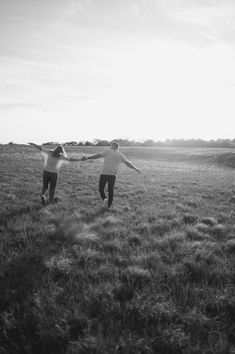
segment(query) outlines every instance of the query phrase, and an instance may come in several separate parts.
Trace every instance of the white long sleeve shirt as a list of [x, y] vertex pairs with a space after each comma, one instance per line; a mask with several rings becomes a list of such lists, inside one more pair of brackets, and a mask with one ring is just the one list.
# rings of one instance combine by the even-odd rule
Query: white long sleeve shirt
[[117, 175], [120, 165], [122, 162], [126, 162], [127, 160], [123, 154], [117, 150], [109, 149], [110, 150], [106, 150], [100, 154], [104, 157], [104, 159], [103, 166], [101, 172], [101, 174], [110, 175]]
[[64, 162], [68, 161], [69, 159], [66, 157], [62, 155], [58, 157], [55, 157], [51, 154], [54, 152], [43, 148], [42, 151], [42, 153], [44, 157], [44, 170], [48, 172], [57, 173], [58, 173], [62, 166]]

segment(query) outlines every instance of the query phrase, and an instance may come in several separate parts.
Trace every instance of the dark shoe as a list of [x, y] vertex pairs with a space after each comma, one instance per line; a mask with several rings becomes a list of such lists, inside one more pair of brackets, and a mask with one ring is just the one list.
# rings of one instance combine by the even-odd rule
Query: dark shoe
[[43, 195], [42, 194], [41, 199], [42, 205], [45, 205], [46, 203], [45, 196]]

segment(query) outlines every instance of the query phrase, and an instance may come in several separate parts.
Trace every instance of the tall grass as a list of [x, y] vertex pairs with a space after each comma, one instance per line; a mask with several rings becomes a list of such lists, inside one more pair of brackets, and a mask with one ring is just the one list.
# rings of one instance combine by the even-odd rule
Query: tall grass
[[[61, 173], [57, 193], [60, 202], [44, 207], [40, 205], [41, 168], [39, 155], [29, 148], [1, 147], [0, 163], [2, 167], [1, 182], [0, 234], [0, 353], [54, 353], [58, 354], [89, 353], [131, 353], [188, 354], [211, 353], [226, 354], [235, 352], [234, 251], [234, 190], [232, 169], [214, 165], [214, 160], [202, 150], [195, 158], [186, 153], [174, 154], [167, 150], [154, 155], [132, 149], [127, 153], [142, 170], [142, 177], [123, 167], [118, 178], [115, 192], [114, 207], [109, 211], [104, 211], [99, 201], [97, 186], [100, 163], [66, 166]], [[75, 148], [70, 154], [78, 157], [81, 152]]]

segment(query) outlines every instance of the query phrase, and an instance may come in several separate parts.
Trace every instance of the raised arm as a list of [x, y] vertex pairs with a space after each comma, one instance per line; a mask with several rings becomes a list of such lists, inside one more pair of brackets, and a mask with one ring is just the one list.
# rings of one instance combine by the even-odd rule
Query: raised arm
[[124, 164], [130, 168], [138, 172], [139, 173], [141, 173], [141, 171], [131, 163], [127, 160], [123, 161]]
[[41, 151], [42, 149], [42, 147], [34, 143], [30, 142], [28, 144], [35, 147], [39, 150]]
[[72, 162], [76, 162], [81, 161], [81, 159], [75, 158], [69, 158], [69, 161]]
[[47, 154], [50, 152], [54, 151], [53, 150], [47, 149], [42, 146], [38, 145], [34, 143], [31, 142], [29, 143], [28, 144], [33, 146], [37, 148], [38, 150], [42, 151]]

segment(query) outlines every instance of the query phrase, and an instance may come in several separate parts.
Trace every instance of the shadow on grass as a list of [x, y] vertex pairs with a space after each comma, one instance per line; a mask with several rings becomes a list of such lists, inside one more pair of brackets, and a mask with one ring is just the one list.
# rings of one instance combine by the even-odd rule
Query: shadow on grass
[[90, 223], [94, 222], [97, 217], [99, 217], [103, 216], [108, 213], [110, 213], [114, 210], [111, 209], [101, 208], [92, 212], [89, 210], [83, 214], [82, 219], [84, 222]]
[[[44, 324], [45, 328], [51, 320], [53, 327], [57, 317], [50, 318], [50, 314], [46, 316], [40, 311], [47, 306], [48, 297], [47, 292], [40, 302], [37, 295], [38, 291], [44, 292], [44, 286], [51, 286], [51, 281], [54, 285], [53, 277], [49, 278], [50, 270], [45, 263], [45, 259], [41, 249], [34, 251], [27, 251], [17, 257], [10, 259], [5, 267], [0, 274], [0, 352], [11, 353], [33, 353], [37, 354], [48, 353], [64, 353], [65, 341], [58, 336], [53, 340], [53, 334], [49, 340], [49, 344], [40, 331], [40, 325]], [[58, 246], [57, 251], [60, 251]]]
[[5, 226], [6, 226], [8, 220], [11, 218], [19, 217], [25, 214], [31, 213], [33, 212], [37, 212], [43, 208], [43, 206], [41, 205], [28, 205], [21, 208], [13, 209], [9, 212], [4, 212], [0, 214], [0, 225]]
[[33, 343], [37, 341], [37, 321], [33, 311], [34, 295], [39, 287], [47, 270], [40, 255], [35, 253], [25, 253], [9, 261], [0, 274], [0, 286], [1, 290], [0, 295], [0, 353], [2, 348], [4, 348], [4, 353], [15, 353], [26, 352], [25, 349], [29, 343]]
[[231, 168], [235, 168], [235, 154], [233, 153], [223, 153], [217, 156], [217, 162], [218, 164], [226, 166]]
[[0, 286], [1, 290], [0, 297], [0, 311], [7, 311], [13, 307], [18, 305], [22, 305], [27, 302], [29, 298], [32, 294], [34, 290], [37, 286], [47, 270], [43, 262], [42, 255], [34, 253], [36, 254], [25, 254], [21, 255], [8, 263], [6, 267], [2, 272], [0, 279]]

